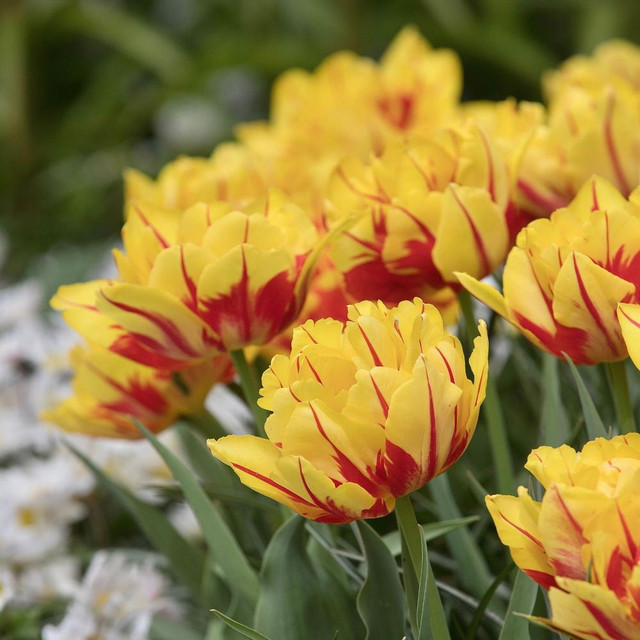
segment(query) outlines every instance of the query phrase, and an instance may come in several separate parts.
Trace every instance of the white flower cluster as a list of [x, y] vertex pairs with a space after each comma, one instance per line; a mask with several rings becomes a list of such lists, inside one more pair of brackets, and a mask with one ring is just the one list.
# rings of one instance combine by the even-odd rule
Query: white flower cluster
[[[145, 441], [131, 442], [62, 434], [55, 428], [40, 421], [38, 414], [71, 393], [71, 369], [66, 355], [77, 338], [61, 321], [42, 318], [44, 302], [40, 286], [33, 280], [0, 291], [0, 485], [3, 489], [0, 502], [0, 608], [28, 607], [60, 598], [73, 599], [61, 625], [47, 629], [45, 637], [72, 640], [94, 637], [109, 640], [146, 638], [152, 614], [170, 605], [163, 597], [167, 579], [156, 569], [156, 558], [132, 563], [122, 554], [97, 553], [80, 585], [80, 561], [69, 552], [72, 526], [87, 516], [87, 506], [95, 487], [93, 476], [64, 445], [63, 440], [68, 440], [119, 483], [147, 502], [158, 502], [162, 496], [157, 487], [169, 484], [170, 474], [155, 450]], [[161, 436], [165, 444], [178, 453], [179, 444], [174, 433]], [[105, 627], [103, 618], [111, 619], [111, 626]]]
[[179, 615], [177, 604], [166, 595], [170, 584], [158, 567], [158, 556], [151, 554], [137, 554], [133, 557], [121, 551], [100, 551], [95, 554], [76, 595], [59, 625], [47, 625], [43, 631], [43, 640], [91, 640], [97, 638], [104, 640], [146, 640], [153, 616], [159, 613], [171, 616]]

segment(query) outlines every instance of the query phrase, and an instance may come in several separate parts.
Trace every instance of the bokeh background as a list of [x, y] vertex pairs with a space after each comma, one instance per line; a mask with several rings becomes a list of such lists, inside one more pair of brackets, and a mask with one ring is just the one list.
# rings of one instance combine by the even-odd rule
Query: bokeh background
[[208, 155], [217, 143], [231, 138], [236, 122], [264, 118], [268, 113], [270, 87], [278, 74], [294, 65], [312, 70], [327, 55], [344, 47], [376, 58], [404, 24], [415, 23], [435, 47], [451, 47], [461, 55], [465, 73], [464, 99], [541, 99], [540, 74], [573, 53], [588, 53], [600, 42], [616, 36], [639, 42], [640, 2], [635, 0], [320, 0], [4, 0], [0, 1], [0, 223], [5, 245], [1, 280], [6, 282], [34, 274], [51, 282], [72, 281], [86, 262], [112, 243], [121, 225], [123, 168], [131, 166], [154, 175], [163, 164], [181, 154]]

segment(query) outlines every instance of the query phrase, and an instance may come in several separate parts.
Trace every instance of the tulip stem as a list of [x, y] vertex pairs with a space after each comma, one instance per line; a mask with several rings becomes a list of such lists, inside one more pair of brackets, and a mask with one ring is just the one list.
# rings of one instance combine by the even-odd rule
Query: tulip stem
[[256, 427], [256, 433], [261, 436], [265, 435], [264, 425], [267, 417], [269, 414], [257, 404], [259, 397], [259, 386], [257, 376], [254, 367], [249, 364], [242, 349], [238, 349], [230, 352], [230, 356], [239, 377], [245, 400], [252, 412]]
[[626, 366], [626, 360], [607, 363], [608, 380], [613, 398], [620, 433], [623, 434], [636, 431], [636, 427], [630, 395], [627, 377]]
[[428, 555], [427, 545], [413, 508], [409, 494], [396, 500], [395, 512], [402, 543], [403, 580], [410, 621], [416, 638], [436, 638], [443, 640], [450, 640], [444, 611]]
[[210, 438], [217, 439], [225, 436], [229, 434], [222, 426], [215, 416], [206, 409], [204, 408], [199, 413], [187, 415], [183, 418], [193, 429], [201, 434], [208, 439]]

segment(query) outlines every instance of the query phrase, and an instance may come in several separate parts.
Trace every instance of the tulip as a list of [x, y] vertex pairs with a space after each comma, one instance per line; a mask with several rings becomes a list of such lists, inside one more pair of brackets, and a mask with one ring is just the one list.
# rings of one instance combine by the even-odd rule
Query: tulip
[[98, 281], [61, 288], [52, 301], [53, 306], [64, 311], [66, 320], [88, 340], [138, 362], [158, 368], [179, 369], [200, 363], [222, 351], [231, 351], [250, 345], [268, 342], [290, 324], [300, 312], [317, 258], [322, 248], [313, 225], [302, 211], [278, 192], [273, 192], [238, 211], [226, 203], [197, 204], [180, 215], [176, 244], [158, 242], [155, 231], [141, 238], [152, 244], [140, 254], [150, 258], [151, 264], [141, 268], [142, 259], [135, 254], [117, 261], [126, 274], [133, 273], [141, 284], [124, 281]]
[[125, 172], [125, 200], [128, 204], [133, 201], [169, 210], [184, 210], [200, 202], [228, 201], [235, 206], [241, 206], [261, 196], [267, 188], [266, 177], [263, 173], [264, 168], [250, 152], [240, 144], [227, 143], [218, 146], [210, 158], [182, 156], [165, 166], [161, 171], [156, 180], [151, 179], [139, 171], [130, 169]]
[[562, 148], [573, 184], [578, 186], [595, 173], [609, 180], [626, 198], [640, 183], [640, 87], [638, 72], [640, 66], [640, 48], [627, 43], [609, 42], [598, 48], [592, 58], [580, 57], [571, 58], [556, 71], [546, 75], [544, 84], [549, 100], [551, 134]]
[[366, 163], [354, 157], [347, 158], [337, 169], [328, 188], [329, 212], [338, 219], [349, 213], [359, 213], [358, 221], [338, 235], [331, 245], [332, 258], [345, 277], [347, 290], [354, 298], [381, 299], [394, 304], [417, 295], [438, 306], [445, 306], [456, 298], [451, 286], [458, 287], [454, 272], [464, 270], [481, 278], [491, 273], [505, 257], [508, 249], [508, 228], [506, 214], [508, 189], [506, 167], [481, 128], [471, 122], [443, 131], [428, 142], [391, 147], [380, 157], [373, 157]]
[[441, 316], [435, 308], [416, 298], [389, 310], [383, 303], [363, 302], [349, 307], [347, 324], [329, 319], [309, 321], [294, 330], [290, 356], [276, 355], [263, 376], [260, 405], [272, 412], [264, 425], [268, 439], [251, 436], [231, 436], [207, 442], [214, 456], [232, 467], [245, 485], [286, 505], [308, 518], [322, 522], [339, 523], [385, 515], [394, 508], [395, 499], [406, 495], [448, 469], [464, 452], [474, 431], [486, 387], [488, 368], [488, 342], [485, 323], [481, 323], [469, 362], [474, 380], [467, 379], [464, 355], [458, 338], [444, 331]]
[[619, 303], [639, 303], [640, 288], [640, 209], [634, 202], [635, 195], [629, 202], [606, 180], [595, 177], [586, 183], [567, 208], [556, 211], [549, 219], [535, 220], [519, 233], [515, 246], [508, 255], [503, 274], [503, 293], [467, 274], [458, 274], [459, 280], [468, 291], [510, 322], [537, 346], [560, 358], [566, 353], [575, 363], [586, 364], [617, 361], [626, 358], [628, 354], [616, 314]]
[[541, 501], [534, 501], [524, 487], [519, 488], [517, 497], [498, 495], [487, 497], [487, 505], [503, 543], [509, 547], [515, 563], [534, 580], [549, 591], [552, 618], [535, 620], [577, 639], [633, 640], [637, 638], [640, 619], [640, 511], [637, 498], [640, 487], [640, 434], [633, 433], [608, 439], [600, 438], [586, 444], [580, 453], [565, 445], [558, 448], [540, 447], [532, 452], [525, 466], [542, 485], [545, 491]]
[[180, 417], [199, 413], [203, 407], [204, 399], [214, 383], [229, 381], [234, 371], [227, 355], [220, 355], [203, 363], [174, 374], [142, 365], [100, 348], [88, 349], [78, 346], [71, 352], [71, 361], [74, 369], [73, 390], [74, 394], [54, 408], [43, 413], [43, 418], [58, 425], [65, 430], [95, 436], [123, 438], [138, 438], [142, 437], [132, 420], [133, 417], [156, 434], [172, 424]]

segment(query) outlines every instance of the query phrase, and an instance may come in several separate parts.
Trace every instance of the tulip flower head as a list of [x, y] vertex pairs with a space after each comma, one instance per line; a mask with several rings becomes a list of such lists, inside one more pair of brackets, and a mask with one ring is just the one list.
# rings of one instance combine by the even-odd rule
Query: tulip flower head
[[567, 208], [556, 211], [549, 219], [535, 220], [519, 233], [516, 244], [508, 255], [503, 274], [503, 294], [467, 274], [458, 274], [459, 280], [467, 290], [510, 322], [537, 346], [561, 358], [565, 352], [575, 363], [590, 364], [623, 360], [628, 354], [616, 313], [618, 303], [640, 303], [640, 211], [633, 196], [629, 202], [605, 179], [594, 177], [584, 185], [576, 197]]
[[441, 307], [452, 300], [451, 286], [458, 287], [454, 271], [465, 270], [481, 278], [491, 273], [504, 258], [508, 249], [508, 228], [506, 218], [508, 191], [506, 167], [481, 128], [470, 122], [443, 131], [429, 141], [390, 148], [380, 157], [373, 157], [365, 163], [352, 156], [342, 162], [335, 172], [329, 187], [330, 212], [338, 219], [349, 213], [361, 213], [357, 222], [338, 235], [331, 245], [332, 258], [344, 275], [348, 292], [356, 298], [373, 299], [380, 298], [392, 304], [417, 295]]
[[73, 388], [74, 394], [56, 407], [43, 413], [43, 418], [56, 424], [65, 430], [96, 436], [123, 438], [140, 438], [141, 434], [132, 421], [133, 417], [156, 433], [173, 424], [180, 416], [195, 414], [202, 410], [204, 400], [213, 384], [228, 381], [234, 373], [229, 357], [222, 354], [196, 366], [182, 370], [179, 374], [154, 369], [131, 361], [107, 350], [98, 348], [88, 349], [78, 346], [70, 353], [74, 371]]
[[626, 198], [640, 183], [640, 84], [638, 80], [640, 65], [640, 47], [616, 41], [607, 43], [597, 49], [592, 58], [579, 56], [566, 61], [560, 69], [547, 75], [544, 88], [549, 97], [550, 129], [552, 135], [563, 149], [570, 178], [576, 188], [594, 173], [609, 179]]
[[268, 439], [251, 436], [230, 436], [208, 442], [213, 455], [232, 467], [244, 484], [288, 506], [309, 519], [337, 524], [385, 515], [394, 508], [395, 500], [423, 486], [426, 482], [447, 470], [464, 452], [475, 429], [481, 403], [485, 396], [488, 368], [488, 343], [485, 325], [481, 322], [469, 362], [474, 380], [467, 379], [464, 355], [458, 338], [444, 331], [440, 313], [433, 307], [416, 298], [389, 310], [383, 303], [363, 302], [350, 306], [346, 325], [334, 320], [309, 321], [294, 330], [290, 357], [275, 355], [263, 377], [261, 406], [272, 411], [265, 426]]
[[53, 306], [64, 311], [67, 322], [92, 342], [147, 366], [176, 370], [197, 364], [221, 352], [267, 342], [294, 321], [303, 305], [312, 272], [321, 249], [314, 226], [302, 210], [288, 201], [280, 192], [270, 191], [267, 196], [239, 210], [224, 202], [194, 205], [178, 216], [174, 241], [161, 235], [158, 226], [138, 225], [145, 234], [134, 246], [150, 243], [143, 253], [152, 264], [145, 264], [134, 256], [116, 256], [123, 273], [123, 281], [100, 281], [61, 288], [52, 301]]
[[565, 444], [558, 448], [540, 447], [532, 452], [525, 466], [542, 485], [545, 491], [541, 501], [535, 501], [524, 487], [519, 488], [517, 497], [501, 495], [488, 496], [486, 502], [502, 542], [509, 547], [515, 564], [549, 592], [551, 619], [535, 619], [578, 640], [637, 640], [640, 621], [640, 506], [637, 495], [640, 490], [640, 434], [632, 433], [607, 440], [602, 437], [586, 444], [580, 453]]

